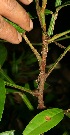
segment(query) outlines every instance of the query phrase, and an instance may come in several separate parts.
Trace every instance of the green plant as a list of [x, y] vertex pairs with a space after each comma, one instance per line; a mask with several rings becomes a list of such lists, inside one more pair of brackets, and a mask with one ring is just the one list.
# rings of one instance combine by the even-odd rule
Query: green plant
[[[70, 30], [65, 31], [61, 33], [54, 35], [53, 34], [55, 23], [58, 16], [58, 12], [64, 7], [68, 5], [70, 5], [70, 3], [69, 1], [63, 4], [61, 4], [61, 0], [56, 0], [55, 5], [55, 11], [54, 13], [46, 8], [47, 2], [47, 0], [42, 0], [42, 6], [39, 5], [39, 0], [35, 0], [34, 2], [36, 5], [36, 9], [39, 20], [41, 26], [42, 32], [42, 42], [40, 46], [40, 50], [42, 50], [38, 52], [37, 50], [32, 44], [27, 37], [25, 31], [15, 24], [6, 19], [6, 21], [7, 21], [13, 25], [21, 34], [22, 36], [33, 52], [33, 54], [29, 54], [28, 52], [28, 55], [30, 55], [30, 61], [29, 61], [27, 56], [26, 59], [27, 60], [26, 65], [29, 66], [38, 61], [39, 69], [35, 73], [30, 72], [30, 74], [29, 76], [36, 73], [38, 76], [36, 82], [35, 80], [33, 81], [34, 85], [34, 90], [30, 90], [29, 83], [27, 82], [24, 83], [24, 87], [21, 86], [16, 84], [15, 83], [7, 74], [7, 72], [3, 67], [7, 57], [7, 51], [4, 45], [0, 45], [0, 94], [0, 120], [1, 120], [4, 108], [6, 94], [11, 93], [18, 93], [25, 103], [30, 110], [33, 110], [34, 108], [27, 96], [26, 93], [28, 93], [34, 96], [38, 99], [38, 104], [37, 108], [40, 109], [46, 109], [46, 105], [45, 107], [44, 102], [43, 96], [45, 87], [45, 84], [47, 88], [48, 87], [48, 83], [47, 85], [46, 80], [50, 74], [60, 61], [70, 49], [70, 45], [67, 47], [65, 47], [57, 42], [60, 40], [69, 38], [68, 32], [69, 34], [70, 32]], [[51, 108], [53, 109], [48, 109], [41, 112], [35, 116], [27, 126], [23, 132], [22, 134], [27, 135], [39, 135], [44, 133], [45, 132], [46, 132], [55, 126], [63, 119], [64, 115], [64, 112], [69, 118], [70, 116], [70, 110], [63, 111], [62, 109], [56, 108]], [[64, 49], [64, 51], [59, 57], [50, 67], [46, 73], [47, 63], [46, 65], [48, 50], [48, 45], [52, 43], [53, 42], [60, 47]], [[15, 56], [15, 54], [13, 54], [12, 69], [12, 73], [17, 75], [18, 71], [19, 72], [18, 68], [22, 62], [25, 54], [23, 52], [20, 57], [16, 59]], [[50, 23], [48, 30], [45, 29], [47, 29], [45, 17], [50, 14], [52, 15]], [[1, 133], [1, 135], [5, 134], [8, 135], [14, 135], [14, 131], [11, 131], [7, 132]], [[35, 54], [36, 58], [34, 56]], [[39, 72], [39, 76], [38, 74]]]

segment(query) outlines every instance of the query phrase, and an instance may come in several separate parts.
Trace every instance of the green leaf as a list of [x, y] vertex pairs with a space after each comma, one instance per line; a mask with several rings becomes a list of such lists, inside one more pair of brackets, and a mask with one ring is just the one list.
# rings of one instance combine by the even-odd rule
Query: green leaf
[[[38, 15], [32, 15], [28, 12], [29, 15], [31, 19], [39, 18], [36, 16]], [[34, 13], [34, 12], [33, 11], [33, 13]]]
[[70, 5], [70, 1], [68, 1], [66, 2], [60, 6], [56, 8], [56, 11], [58, 11], [64, 7]]
[[70, 134], [66, 131], [61, 135], [68, 135]]
[[0, 65], [2, 66], [4, 63], [7, 57], [7, 51], [3, 43], [0, 43]]
[[5, 101], [6, 95], [6, 91], [4, 82], [1, 78], [0, 81], [0, 122], [1, 120], [4, 108]]
[[53, 12], [51, 10], [45, 9], [45, 15], [52, 14]]
[[30, 89], [29, 83], [25, 83], [25, 88]]
[[0, 68], [0, 77], [6, 80], [11, 83], [14, 83], [10, 77], [6, 74], [4, 70]]
[[29, 110], [33, 110], [34, 109], [32, 105], [25, 94], [19, 94], [22, 98], [24, 102], [27, 106], [29, 109]]
[[49, 36], [53, 35], [54, 28], [56, 19], [57, 19], [58, 13], [59, 10], [66, 6], [70, 5], [70, 1], [66, 2], [62, 5], [61, 4], [62, 1], [60, 0], [56, 0], [55, 5], [56, 8], [57, 6], [56, 11], [53, 15], [52, 13], [52, 15], [49, 27], [47, 33]]
[[19, 92], [18, 89], [12, 88], [6, 88], [6, 94]]
[[38, 82], [37, 84], [36, 80], [34, 80], [34, 88], [37, 89], [38, 87]]
[[60, 6], [62, 1], [60, 0], [56, 0], [55, 5], [55, 7]]
[[4, 17], [5, 21], [6, 21], [10, 24], [20, 33], [24, 33], [25, 31], [25, 30], [21, 28], [21, 27], [16, 24], [5, 18]]
[[43, 111], [35, 116], [30, 122], [27, 126], [23, 132], [23, 135], [39, 135], [45, 132], [46, 132], [55, 126], [63, 119], [64, 115], [63, 110], [62, 109], [54, 108], [52, 109], [48, 109], [44, 111]]
[[14, 135], [14, 130], [10, 131], [8, 131], [0, 133], [0, 135]]
[[[35, 56], [33, 55], [35, 54], [31, 54], [27, 53], [29, 54], [26, 56], [27, 62], [26, 60], [26, 65], [32, 65], [33, 63], [37, 62], [37, 60]], [[29, 59], [28, 60], [28, 58], [29, 58]]]

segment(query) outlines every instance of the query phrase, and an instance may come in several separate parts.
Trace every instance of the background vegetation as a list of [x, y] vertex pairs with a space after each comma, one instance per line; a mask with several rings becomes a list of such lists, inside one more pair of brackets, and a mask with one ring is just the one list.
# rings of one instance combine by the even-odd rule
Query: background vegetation
[[[39, 11], [39, 10], [38, 6], [42, 7], [43, 2], [47, 2], [45, 0], [41, 2], [41, 3], [37, 0], [28, 6], [29, 7], [25, 6], [24, 7], [30, 15], [33, 20], [34, 24], [34, 28], [30, 33], [26, 32], [22, 35], [24, 39], [22, 43], [19, 44], [21, 45], [14, 45], [9, 43], [5, 41], [0, 40], [0, 94], [0, 129], [1, 135], [5, 134], [8, 135], [14, 135], [12, 134], [21, 135], [23, 131], [23, 135], [38, 135], [43, 133], [49, 135], [70, 135], [70, 100], [70, 51], [70, 41], [70, 29], [70, 22], [69, 18], [70, 8], [70, 1], [66, 1], [62, 0], [62, 2], [58, 0], [52, 2], [49, 0], [46, 7], [46, 3], [44, 7], [44, 12]], [[41, 90], [42, 86], [41, 85], [41, 78], [43, 78], [44, 77], [39, 78], [41, 74], [41, 64], [43, 67], [44, 63], [40, 64], [40, 57], [43, 61], [42, 55], [44, 51], [42, 50], [44, 47], [48, 50], [48, 54], [46, 49], [45, 52], [46, 50], [47, 59], [45, 56], [46, 62], [45, 60], [45, 71], [44, 75], [46, 75], [46, 81], [43, 82], [44, 86], [44, 91], [43, 89]], [[29, 131], [29, 128], [25, 129], [25, 128], [28, 124], [35, 116], [37, 116], [30, 126], [34, 131]], [[61, 9], [59, 12], [58, 18], [56, 18], [57, 14], [57, 10]], [[2, 132], [6, 131], [10, 131], [11, 130], [15, 130], [15, 134], [14, 131], [2, 133]], [[42, 39], [44, 34], [47, 38], [48, 39]], [[19, 28], [20, 32], [24, 31], [18, 27], [18, 25], [17, 29]], [[45, 44], [49, 46], [46, 48]], [[43, 15], [43, 18], [41, 18], [41, 15]], [[44, 13], [42, 14], [37, 14], [39, 13]], [[52, 69], [54, 71], [51, 73]], [[43, 129], [43, 131], [41, 130], [39, 129]], [[38, 3], [39, 2], [39, 5], [37, 5]], [[36, 115], [39, 114], [40, 112], [40, 115]], [[46, 42], [48, 41], [49, 43]], [[34, 124], [35, 121], [35, 126]], [[26, 133], [29, 132], [31, 133]]]

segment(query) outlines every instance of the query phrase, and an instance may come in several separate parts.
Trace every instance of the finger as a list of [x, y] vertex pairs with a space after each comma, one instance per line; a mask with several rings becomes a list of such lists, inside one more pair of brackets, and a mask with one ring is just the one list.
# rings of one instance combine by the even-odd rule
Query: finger
[[31, 3], [33, 0], [18, 0], [27, 5]]
[[30, 18], [29, 17], [29, 16], [25, 10], [26, 9], [22, 9], [24, 8], [19, 4], [18, 3], [16, 0], [0, 0], [0, 14], [4, 16], [17, 24], [24, 29], [28, 31], [29, 31], [33, 28], [33, 24]]
[[22, 41], [22, 37], [21, 36], [16, 30], [16, 29], [5, 21], [1, 15], [0, 18], [0, 38], [8, 41], [9, 42], [16, 44], [18, 44]]

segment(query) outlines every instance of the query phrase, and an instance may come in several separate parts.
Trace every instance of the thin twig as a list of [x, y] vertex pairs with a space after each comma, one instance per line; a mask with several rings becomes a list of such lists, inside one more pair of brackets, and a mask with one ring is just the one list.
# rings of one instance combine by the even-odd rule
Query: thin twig
[[69, 33], [70, 33], [70, 30], [66, 30], [68, 31], [65, 31], [61, 33], [55, 35], [47, 41], [49, 42], [47, 43], [51, 43], [61, 37]]
[[24, 32], [22, 35], [22, 36], [25, 40], [26, 42], [30, 47], [33, 52], [36, 56], [36, 57], [40, 64], [41, 60], [41, 57], [37, 50], [36, 50], [30, 42]]
[[[66, 49], [66, 47], [59, 43], [55, 41], [53, 42], [59, 47], [63, 49]], [[70, 50], [69, 51], [70, 53]]]
[[32, 95], [37, 97], [39, 95], [38, 90], [31, 91], [31, 90], [21, 86], [8, 82], [4, 81], [5, 86], [17, 89], [18, 90], [20, 91], [18, 92], [23, 92], [21, 93], [26, 92], [32, 94]]
[[[39, 0], [36, 0], [36, 8], [37, 14], [41, 25], [41, 23], [40, 15], [41, 7], [39, 5]], [[41, 27], [42, 27], [43, 26], [41, 26]]]
[[46, 78], [50, 75], [53, 70], [59, 62], [66, 54], [70, 49], [70, 45], [64, 50], [64, 54], [63, 52], [60, 56], [55, 62], [52, 66], [48, 71], [48, 72], [45, 77]]
[[63, 49], [66, 49], [66, 47], [59, 43], [55, 41], [53, 42], [59, 47]]
[[31, 94], [33, 94], [31, 93], [33, 92], [28, 89], [18, 85], [8, 82], [4, 81], [4, 84], [9, 87], [15, 88], [23, 92], [27, 92]]

